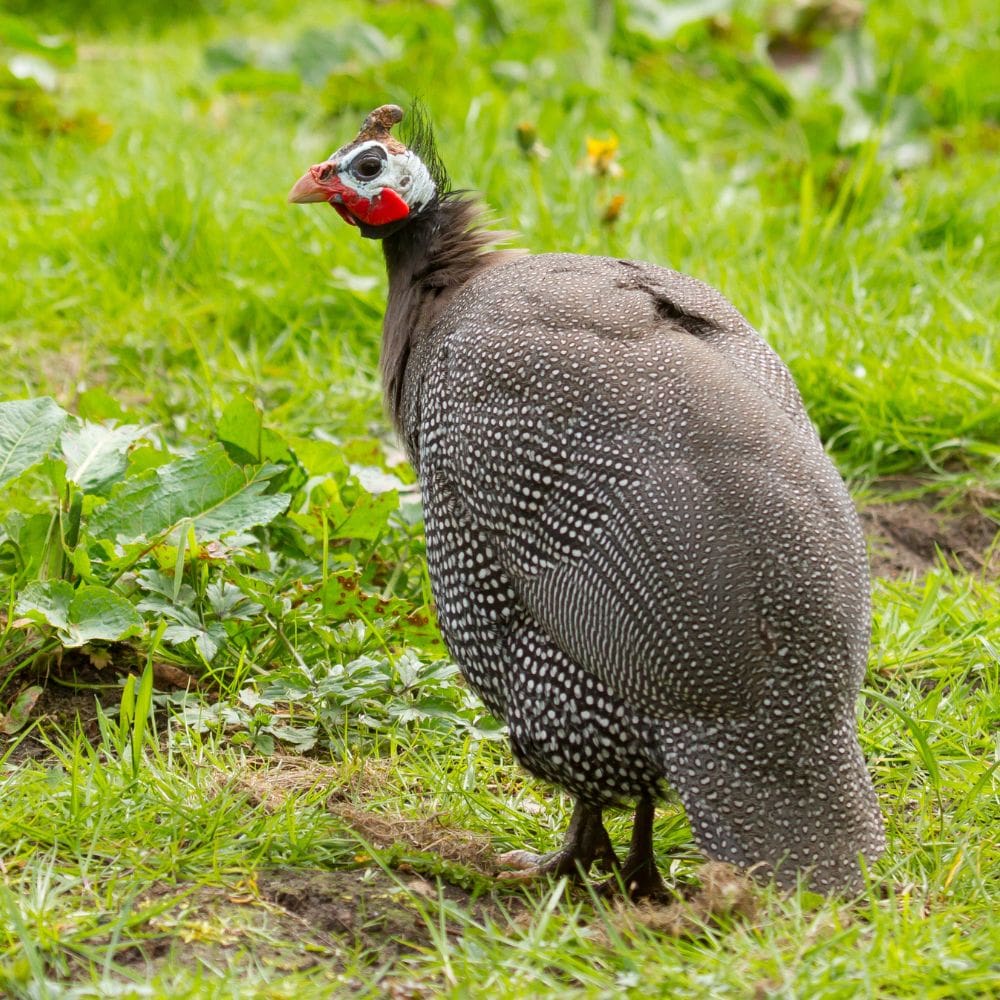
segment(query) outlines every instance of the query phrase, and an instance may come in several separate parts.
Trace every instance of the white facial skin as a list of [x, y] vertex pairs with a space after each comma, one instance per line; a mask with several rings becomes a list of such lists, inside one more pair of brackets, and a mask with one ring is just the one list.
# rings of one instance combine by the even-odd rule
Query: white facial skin
[[[349, 152], [346, 159], [337, 162], [338, 152], [331, 155], [328, 162], [336, 162], [341, 182], [356, 191], [360, 197], [373, 200], [385, 187], [395, 191], [406, 203], [412, 211], [416, 211], [431, 201], [436, 191], [436, 186], [423, 162], [410, 150], [394, 153], [376, 140], [368, 140]], [[376, 158], [370, 154], [373, 149], [381, 150], [383, 157], [379, 171], [368, 176], [377, 165]]]

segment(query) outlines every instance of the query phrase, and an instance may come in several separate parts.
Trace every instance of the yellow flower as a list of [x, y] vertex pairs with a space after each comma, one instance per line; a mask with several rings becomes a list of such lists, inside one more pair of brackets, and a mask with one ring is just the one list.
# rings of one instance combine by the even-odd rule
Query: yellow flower
[[619, 142], [618, 137], [613, 134], [606, 139], [598, 139], [588, 136], [586, 140], [586, 159], [585, 164], [588, 172], [600, 177], [618, 177], [622, 175], [623, 169], [617, 161]]

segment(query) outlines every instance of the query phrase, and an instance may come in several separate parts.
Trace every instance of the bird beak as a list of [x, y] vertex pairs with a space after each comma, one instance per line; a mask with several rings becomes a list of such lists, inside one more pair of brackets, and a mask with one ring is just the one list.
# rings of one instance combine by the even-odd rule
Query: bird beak
[[331, 195], [331, 190], [319, 182], [318, 175], [329, 164], [319, 164], [311, 167], [295, 184], [289, 193], [287, 201], [291, 203], [310, 203], [327, 201]]

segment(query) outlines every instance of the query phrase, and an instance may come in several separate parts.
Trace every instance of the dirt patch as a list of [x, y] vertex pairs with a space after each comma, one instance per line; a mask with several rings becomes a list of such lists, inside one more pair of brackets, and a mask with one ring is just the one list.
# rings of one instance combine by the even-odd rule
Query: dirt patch
[[446, 824], [436, 815], [415, 818], [364, 808], [356, 803], [375, 800], [394, 779], [389, 775], [394, 763], [385, 757], [365, 760], [345, 768], [339, 763], [278, 752], [255, 766], [251, 759], [238, 775], [222, 769], [209, 778], [220, 788], [237, 786], [245, 793], [249, 802], [269, 812], [282, 809], [290, 797], [308, 795], [315, 790], [325, 798], [327, 810], [353, 832], [363, 853], [365, 847], [381, 853], [393, 850], [394, 857], [404, 857], [408, 854], [426, 854], [442, 861], [465, 866], [486, 877], [492, 877], [497, 871], [496, 856], [489, 839]]
[[[618, 903], [609, 923], [618, 932], [635, 933], [639, 928], [672, 937], [694, 937], [703, 935], [708, 927], [733, 918], [752, 920], [757, 915], [759, 890], [747, 875], [728, 864], [720, 862], [708, 862], [699, 872], [700, 885], [684, 898], [666, 904], [644, 903], [637, 906], [626, 903]], [[611, 945], [610, 930], [595, 928], [595, 938], [602, 944]]]
[[[124, 644], [116, 644], [87, 654], [76, 650], [65, 650], [51, 662], [46, 670], [18, 675], [0, 699], [0, 715], [14, 700], [18, 692], [31, 685], [39, 685], [42, 691], [30, 714], [31, 730], [6, 737], [0, 735], [0, 758], [12, 744], [7, 764], [16, 764], [31, 760], [41, 760], [52, 756], [43, 738], [47, 733], [57, 741], [60, 733], [70, 735], [80, 726], [86, 739], [93, 744], [99, 740], [98, 705], [113, 717], [117, 717], [122, 688], [119, 680], [130, 673], [139, 674], [143, 668], [134, 649]], [[158, 692], [199, 688], [197, 679], [172, 664], [153, 662], [154, 687]], [[207, 691], [206, 696], [212, 698], [218, 695]]]
[[130, 944], [115, 956], [118, 968], [142, 971], [142, 978], [150, 978], [160, 966], [182, 961], [187, 964], [198, 962], [208, 967], [228, 967], [249, 951], [262, 962], [274, 961], [277, 967], [289, 971], [312, 967], [324, 955], [336, 954], [337, 944], [321, 927], [307, 924], [297, 916], [269, 903], [252, 882], [227, 888], [206, 886], [164, 886], [136, 900], [133, 911], [138, 915], [136, 931], [141, 928], [141, 942]]
[[[248, 963], [280, 973], [294, 973], [319, 966], [330, 975], [331, 995], [349, 995], [373, 984], [341, 978], [345, 970], [368, 966], [385, 970], [409, 954], [435, 947], [441, 931], [456, 938], [466, 926], [459, 913], [474, 915], [482, 909], [464, 890], [411, 876], [397, 878], [376, 867], [350, 871], [327, 871], [279, 868], [259, 871], [254, 878], [230, 887], [172, 886], [147, 894], [136, 902], [134, 911], [141, 916], [131, 930], [141, 940], [130, 943], [114, 956], [118, 974], [136, 981], [146, 981], [162, 969], [197, 964], [210, 971], [244, 969]], [[385, 980], [382, 985], [389, 991], [394, 981]]]
[[47, 732], [55, 736], [57, 731], [71, 735], [79, 724], [87, 740], [93, 743], [100, 739], [97, 709], [97, 703], [114, 714], [121, 696], [117, 693], [76, 688], [50, 679], [43, 689], [31, 713], [31, 718], [37, 724], [26, 734], [0, 738], [0, 757], [14, 744], [7, 759], [9, 765], [20, 764], [30, 760], [44, 760], [52, 755], [42, 736]]
[[[861, 510], [861, 518], [869, 543], [872, 571], [875, 576], [893, 578], [903, 575], [922, 575], [936, 567], [940, 556], [955, 572], [974, 572], [993, 580], [1000, 576], [1000, 495], [975, 490], [956, 499], [936, 491], [898, 499], [899, 488], [897, 484], [897, 498], [882, 500], [877, 493]], [[881, 485], [879, 492], [892, 490], [893, 484]]]
[[[135, 938], [114, 956], [118, 973], [136, 981], [147, 980], [164, 968], [197, 963], [209, 970], [238, 969], [251, 960], [255, 966], [290, 973], [323, 966], [340, 996], [373, 985], [339, 978], [346, 970], [399, 968], [400, 959], [441, 947], [440, 934], [457, 940], [472, 921], [478, 924], [491, 917], [502, 923], [512, 920], [521, 924], [532, 919], [533, 909], [509, 895], [478, 897], [445, 881], [368, 867], [345, 871], [280, 868], [261, 870], [252, 878], [231, 887], [166, 886], [137, 900], [133, 911], [139, 918], [130, 928]], [[726, 864], [709, 863], [700, 872], [700, 886], [683, 898], [665, 905], [620, 904], [603, 925], [593, 921], [589, 933], [595, 944], [614, 947], [616, 937], [646, 931], [677, 937], [702, 936], [708, 927], [736, 919], [753, 920], [758, 911], [758, 891], [751, 881]], [[381, 985], [391, 993], [397, 981], [387, 978]]]
[[[303, 925], [335, 938], [342, 944], [369, 954], [381, 962], [432, 944], [432, 926], [437, 925], [439, 900], [444, 900], [465, 911], [473, 909], [470, 894], [457, 886], [432, 882], [412, 874], [395, 876], [375, 866], [353, 871], [308, 871], [281, 869], [260, 872], [256, 879], [261, 899], [297, 918]], [[458, 935], [463, 928], [445, 914], [444, 927], [449, 934]]]

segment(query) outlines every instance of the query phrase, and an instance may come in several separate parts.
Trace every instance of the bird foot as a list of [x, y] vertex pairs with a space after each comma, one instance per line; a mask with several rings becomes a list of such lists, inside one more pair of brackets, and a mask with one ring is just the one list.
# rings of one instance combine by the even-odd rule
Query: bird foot
[[[613, 851], [610, 858], [604, 855], [593, 860], [601, 863], [601, 867], [615, 872], [612, 876], [593, 885], [598, 896], [608, 899], [623, 895], [632, 901], [647, 900], [660, 901], [672, 898], [656, 866], [647, 861], [628, 863], [620, 867]], [[499, 865], [506, 869], [497, 875], [498, 880], [524, 882], [541, 877], [567, 877], [578, 882], [585, 881], [586, 869], [581, 858], [570, 850], [563, 849], [545, 854], [538, 854], [524, 850], [516, 850], [505, 853], [498, 858]]]
[[606, 898], [617, 896], [624, 890], [626, 897], [632, 901], [645, 900], [659, 901], [669, 899], [670, 895], [656, 865], [652, 835], [655, 810], [653, 797], [647, 794], [641, 797], [637, 804], [630, 848], [624, 864], [616, 868], [614, 875], [597, 886], [597, 892]]
[[498, 858], [499, 865], [506, 870], [501, 872], [497, 877], [502, 880], [513, 881], [526, 881], [543, 876], [580, 878], [583, 861], [572, 850], [562, 849], [545, 854], [538, 854], [525, 850], [516, 850], [505, 853]]
[[525, 881], [541, 876], [568, 877], [577, 880], [583, 879], [595, 863], [609, 872], [618, 868], [618, 859], [601, 819], [601, 811], [578, 802], [563, 846], [558, 850], [545, 854], [537, 854], [523, 850], [508, 851], [498, 859], [500, 866], [512, 870], [500, 873], [499, 879]]
[[588, 852], [580, 853], [574, 844], [543, 855], [524, 850], [514, 850], [501, 855], [497, 860], [500, 867], [507, 870], [501, 871], [497, 877], [502, 880], [525, 881], [543, 876], [556, 877], [567, 877], [581, 881], [592, 865], [596, 864], [604, 870], [613, 871], [618, 868], [618, 859], [609, 841], [592, 855]]
[[625, 865], [611, 877], [597, 884], [595, 888], [598, 895], [607, 899], [620, 896], [623, 892], [626, 898], [634, 902], [645, 900], [656, 902], [666, 901], [672, 897], [656, 866], [646, 861], [630, 864], [627, 859]]

